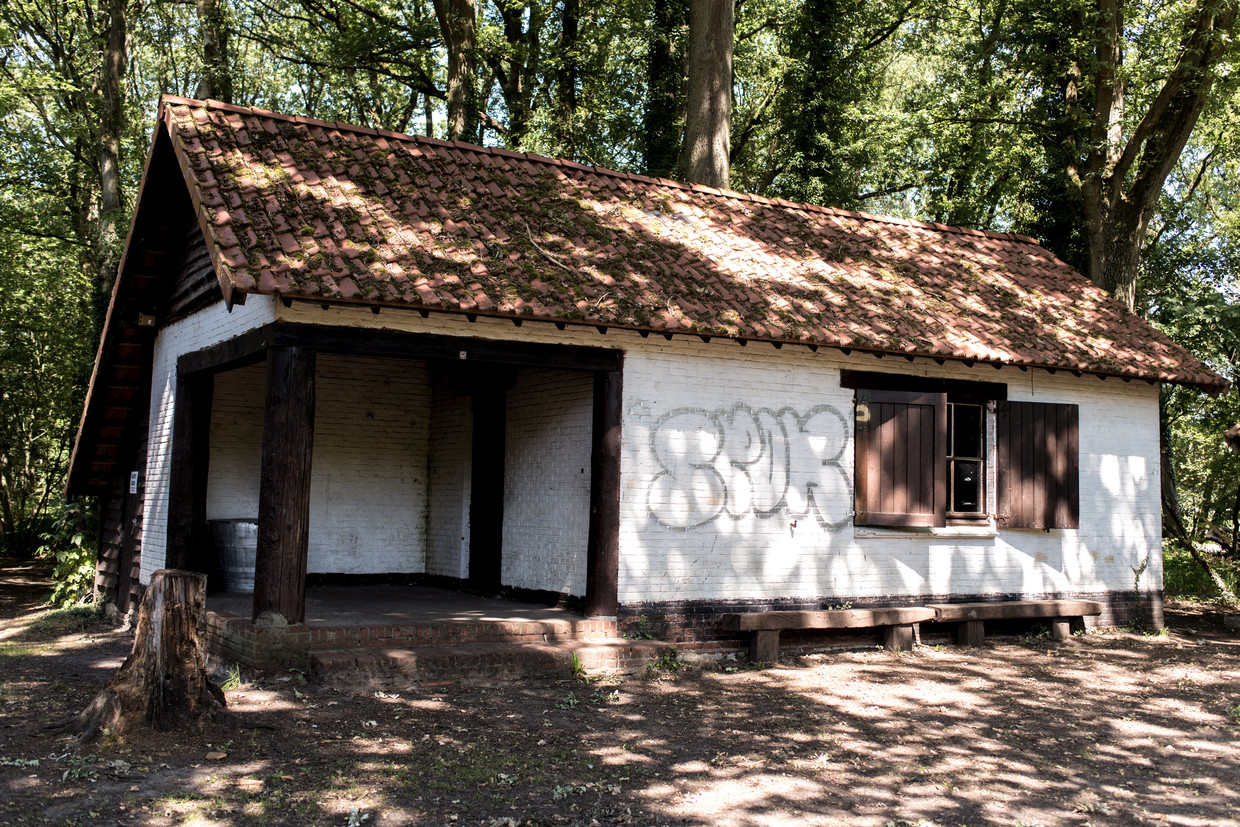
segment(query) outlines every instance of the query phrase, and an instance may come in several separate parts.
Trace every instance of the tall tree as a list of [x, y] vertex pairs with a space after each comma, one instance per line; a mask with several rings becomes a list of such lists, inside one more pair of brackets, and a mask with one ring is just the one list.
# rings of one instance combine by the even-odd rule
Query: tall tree
[[228, 52], [229, 46], [226, 0], [197, 0], [196, 5], [198, 24], [201, 32], [202, 54], [202, 75], [195, 95], [200, 99], [217, 99], [229, 103], [233, 102], [232, 68]]
[[124, 86], [129, 54], [128, 31], [128, 0], [109, 0], [99, 86], [100, 90], [98, 156], [100, 195], [98, 227], [98, 244], [99, 254], [98, 287], [101, 305], [105, 306], [110, 298], [119, 261], [121, 225], [125, 220], [121, 176], [121, 153], [123, 134], [126, 128]]
[[732, 68], [734, 44], [734, 0], [692, 0], [690, 8], [688, 69], [685, 128], [681, 164], [685, 181], [721, 188], [728, 188], [730, 184], [730, 127], [732, 92]]
[[475, 71], [477, 44], [477, 12], [475, 0], [434, 0], [435, 10], [447, 49], [447, 122], [448, 134], [451, 139], [477, 142], [480, 124], [479, 109], [480, 102]]
[[650, 24], [645, 71], [646, 97], [643, 119], [643, 170], [649, 175], [668, 178], [675, 176], [679, 159], [684, 111], [684, 91], [685, 75], [684, 54], [685, 28], [688, 17], [688, 0], [653, 0], [653, 18]]
[[[1089, 275], [1095, 284], [1116, 296], [1129, 308], [1134, 309], [1142, 246], [1162, 190], [1230, 58], [1237, 53], [1231, 37], [1237, 13], [1236, 0], [1198, 0], [1179, 21], [1179, 35], [1168, 39], [1173, 55], [1157, 94], [1147, 99], [1139, 118], [1129, 111], [1128, 80], [1133, 70], [1125, 61], [1126, 40], [1135, 35], [1126, 28], [1123, 0], [1094, 0], [1091, 6], [1076, 10], [1068, 22], [1084, 46], [1073, 54], [1066, 69], [1065, 117], [1089, 124], [1088, 142], [1068, 145], [1067, 176], [1083, 202], [1090, 257]], [[1148, 28], [1149, 20], [1140, 19], [1137, 28]]]

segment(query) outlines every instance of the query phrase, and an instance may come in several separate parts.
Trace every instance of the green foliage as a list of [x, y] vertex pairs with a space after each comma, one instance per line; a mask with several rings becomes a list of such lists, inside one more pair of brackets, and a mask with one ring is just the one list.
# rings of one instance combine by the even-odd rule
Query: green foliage
[[[1218, 597], [1217, 590], [1209, 576], [1188, 552], [1175, 543], [1168, 541], [1163, 546], [1164, 590], [1169, 595], [1185, 595], [1209, 597]], [[1225, 559], [1205, 551], [1213, 567], [1234, 592], [1240, 588], [1240, 562]]]
[[51, 523], [51, 530], [42, 535], [43, 544], [39, 549], [39, 556], [54, 557], [56, 563], [54, 572], [55, 586], [49, 601], [58, 606], [72, 606], [89, 601], [93, 595], [96, 555], [94, 540], [95, 532], [93, 513], [83, 502], [59, 503], [58, 511]]
[[675, 646], [669, 646], [663, 651], [658, 659], [651, 663], [651, 668], [658, 671], [668, 672], [675, 674], [686, 665], [685, 661], [681, 659], [679, 652]]
[[[1098, 91], [1100, 63], [1092, 40], [1105, 22], [1093, 0], [976, 0], [946, 5], [914, 0], [746, 0], [736, 10], [732, 138], [733, 187], [741, 190], [890, 214], [1029, 233], [1081, 271], [1089, 267], [1086, 204], [1066, 171], [1099, 142], [1091, 132], [1088, 104]], [[104, 299], [99, 267], [109, 251], [97, 233], [101, 211], [99, 153], [106, 15], [100, 8], [56, 0], [12, 0], [0, 10], [0, 268], [0, 551], [29, 556], [51, 535], [68, 595], [84, 581], [90, 548], [54, 526], [72, 435], [88, 379]], [[687, 0], [489, 2], [479, 2], [475, 85], [487, 121], [483, 141], [614, 168], [674, 175], [683, 119]], [[446, 71], [443, 35], [434, 4], [368, 0], [332, 5], [313, 0], [220, 0], [235, 103], [406, 131], [443, 135]], [[1240, 73], [1224, 71], [1234, 63], [1235, 47], [1151, 217], [1141, 264], [1139, 310], [1225, 375], [1234, 379], [1240, 346]], [[204, 74], [203, 32], [193, 3], [131, 3], [121, 179], [126, 209], [132, 208], [159, 92], [194, 95]], [[1240, 395], [1208, 397], [1176, 387], [1165, 392], [1173, 460], [1186, 527], [1195, 542], [1240, 533], [1240, 458], [1219, 448], [1220, 433], [1240, 418]], [[1116, 126], [1130, 136], [1181, 55], [1180, 41], [1203, 3], [1123, 3], [1121, 78], [1126, 108]]]
[[635, 629], [624, 633], [625, 639], [650, 640], [656, 638], [648, 622], [646, 615], [640, 615]]

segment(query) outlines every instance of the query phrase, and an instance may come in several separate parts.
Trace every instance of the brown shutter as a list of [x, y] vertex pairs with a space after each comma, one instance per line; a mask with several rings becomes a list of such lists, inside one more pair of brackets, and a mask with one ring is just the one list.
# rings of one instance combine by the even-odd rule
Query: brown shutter
[[855, 455], [856, 471], [856, 524], [876, 526], [941, 526], [946, 524], [946, 394], [857, 390]]
[[1079, 528], [1078, 454], [1079, 414], [1077, 405], [1025, 402], [997, 402], [996, 407], [998, 508], [998, 524], [1012, 528]]

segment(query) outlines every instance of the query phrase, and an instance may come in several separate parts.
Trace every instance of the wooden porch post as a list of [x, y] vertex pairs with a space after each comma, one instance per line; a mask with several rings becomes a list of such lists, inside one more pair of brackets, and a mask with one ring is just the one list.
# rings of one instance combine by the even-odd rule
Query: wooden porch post
[[594, 379], [590, 517], [589, 523], [585, 615], [615, 617], [618, 609], [619, 530], [621, 478], [620, 472], [621, 440], [622, 371], [595, 371]]
[[277, 612], [289, 623], [303, 623], [305, 615], [305, 585], [308, 553], [310, 492], [315, 403], [315, 353], [306, 346], [272, 347], [268, 352], [265, 411], [262, 450], [253, 618], [257, 620], [266, 612]]
[[213, 377], [209, 372], [178, 377], [175, 391], [172, 451], [170, 462], [168, 540], [165, 567], [209, 573], [211, 561], [207, 540], [206, 503], [210, 448], [210, 429], [213, 394]]

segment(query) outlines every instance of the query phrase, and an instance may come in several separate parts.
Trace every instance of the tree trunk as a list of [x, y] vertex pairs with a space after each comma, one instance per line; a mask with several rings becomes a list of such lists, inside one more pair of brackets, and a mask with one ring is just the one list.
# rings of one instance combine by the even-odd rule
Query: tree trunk
[[724, 189], [729, 187], [730, 122], [734, 27], [734, 0], [692, 0], [690, 10], [690, 37], [685, 132], [681, 164], [686, 181]]
[[100, 135], [98, 158], [100, 175], [100, 208], [98, 232], [99, 267], [97, 284], [101, 307], [107, 308], [116, 276], [120, 244], [118, 228], [123, 209], [120, 170], [121, 141], [125, 125], [123, 81], [127, 70], [127, 0], [108, 0], [109, 17], [101, 78]]
[[215, 99], [228, 103], [233, 103], [232, 77], [228, 54], [228, 34], [226, 20], [225, 0], [197, 0], [197, 13], [201, 34], [203, 54], [203, 75], [197, 88], [196, 95], [199, 99]]
[[[1140, 257], [1146, 229], [1168, 176], [1175, 166], [1207, 102], [1211, 100], [1214, 81], [1225, 68], [1231, 52], [1231, 33], [1238, 13], [1235, 0], [1201, 0], [1185, 19], [1176, 60], [1158, 92], [1139, 119], [1125, 112], [1123, 3], [1119, 0], [1095, 0], [1092, 18], [1074, 18], [1070, 27], [1082, 42], [1091, 41], [1091, 48], [1078, 53], [1068, 71], [1064, 106], [1067, 122], [1089, 122], [1089, 136], [1083, 147], [1075, 137], [1069, 140], [1068, 178], [1084, 201], [1090, 251], [1090, 279], [1133, 310]], [[1092, 85], [1094, 99], [1085, 101], [1083, 92]]]
[[226, 706], [223, 692], [207, 678], [199, 634], [205, 619], [206, 574], [167, 569], [155, 572], [141, 603], [132, 652], [111, 680], [80, 715], [67, 724], [86, 744], [105, 732], [118, 736], [143, 727], [166, 731], [201, 727], [220, 716]]
[[476, 0], [445, 0], [435, 0], [434, 6], [448, 54], [448, 102], [447, 127], [448, 139], [477, 142], [480, 122], [478, 94], [475, 73], [476, 33]]
[[653, 20], [650, 31], [646, 69], [648, 93], [643, 119], [643, 169], [648, 176], [675, 178], [680, 148], [681, 117], [684, 111], [683, 99], [685, 78], [682, 42], [678, 34], [685, 21], [687, 10], [686, 0], [654, 0]]
[[578, 49], [579, 27], [579, 0], [564, 0], [561, 20], [561, 32], [559, 48], [561, 64], [556, 74], [558, 116], [554, 128], [561, 156], [574, 158], [577, 148], [575, 119], [577, 110], [580, 69]]

